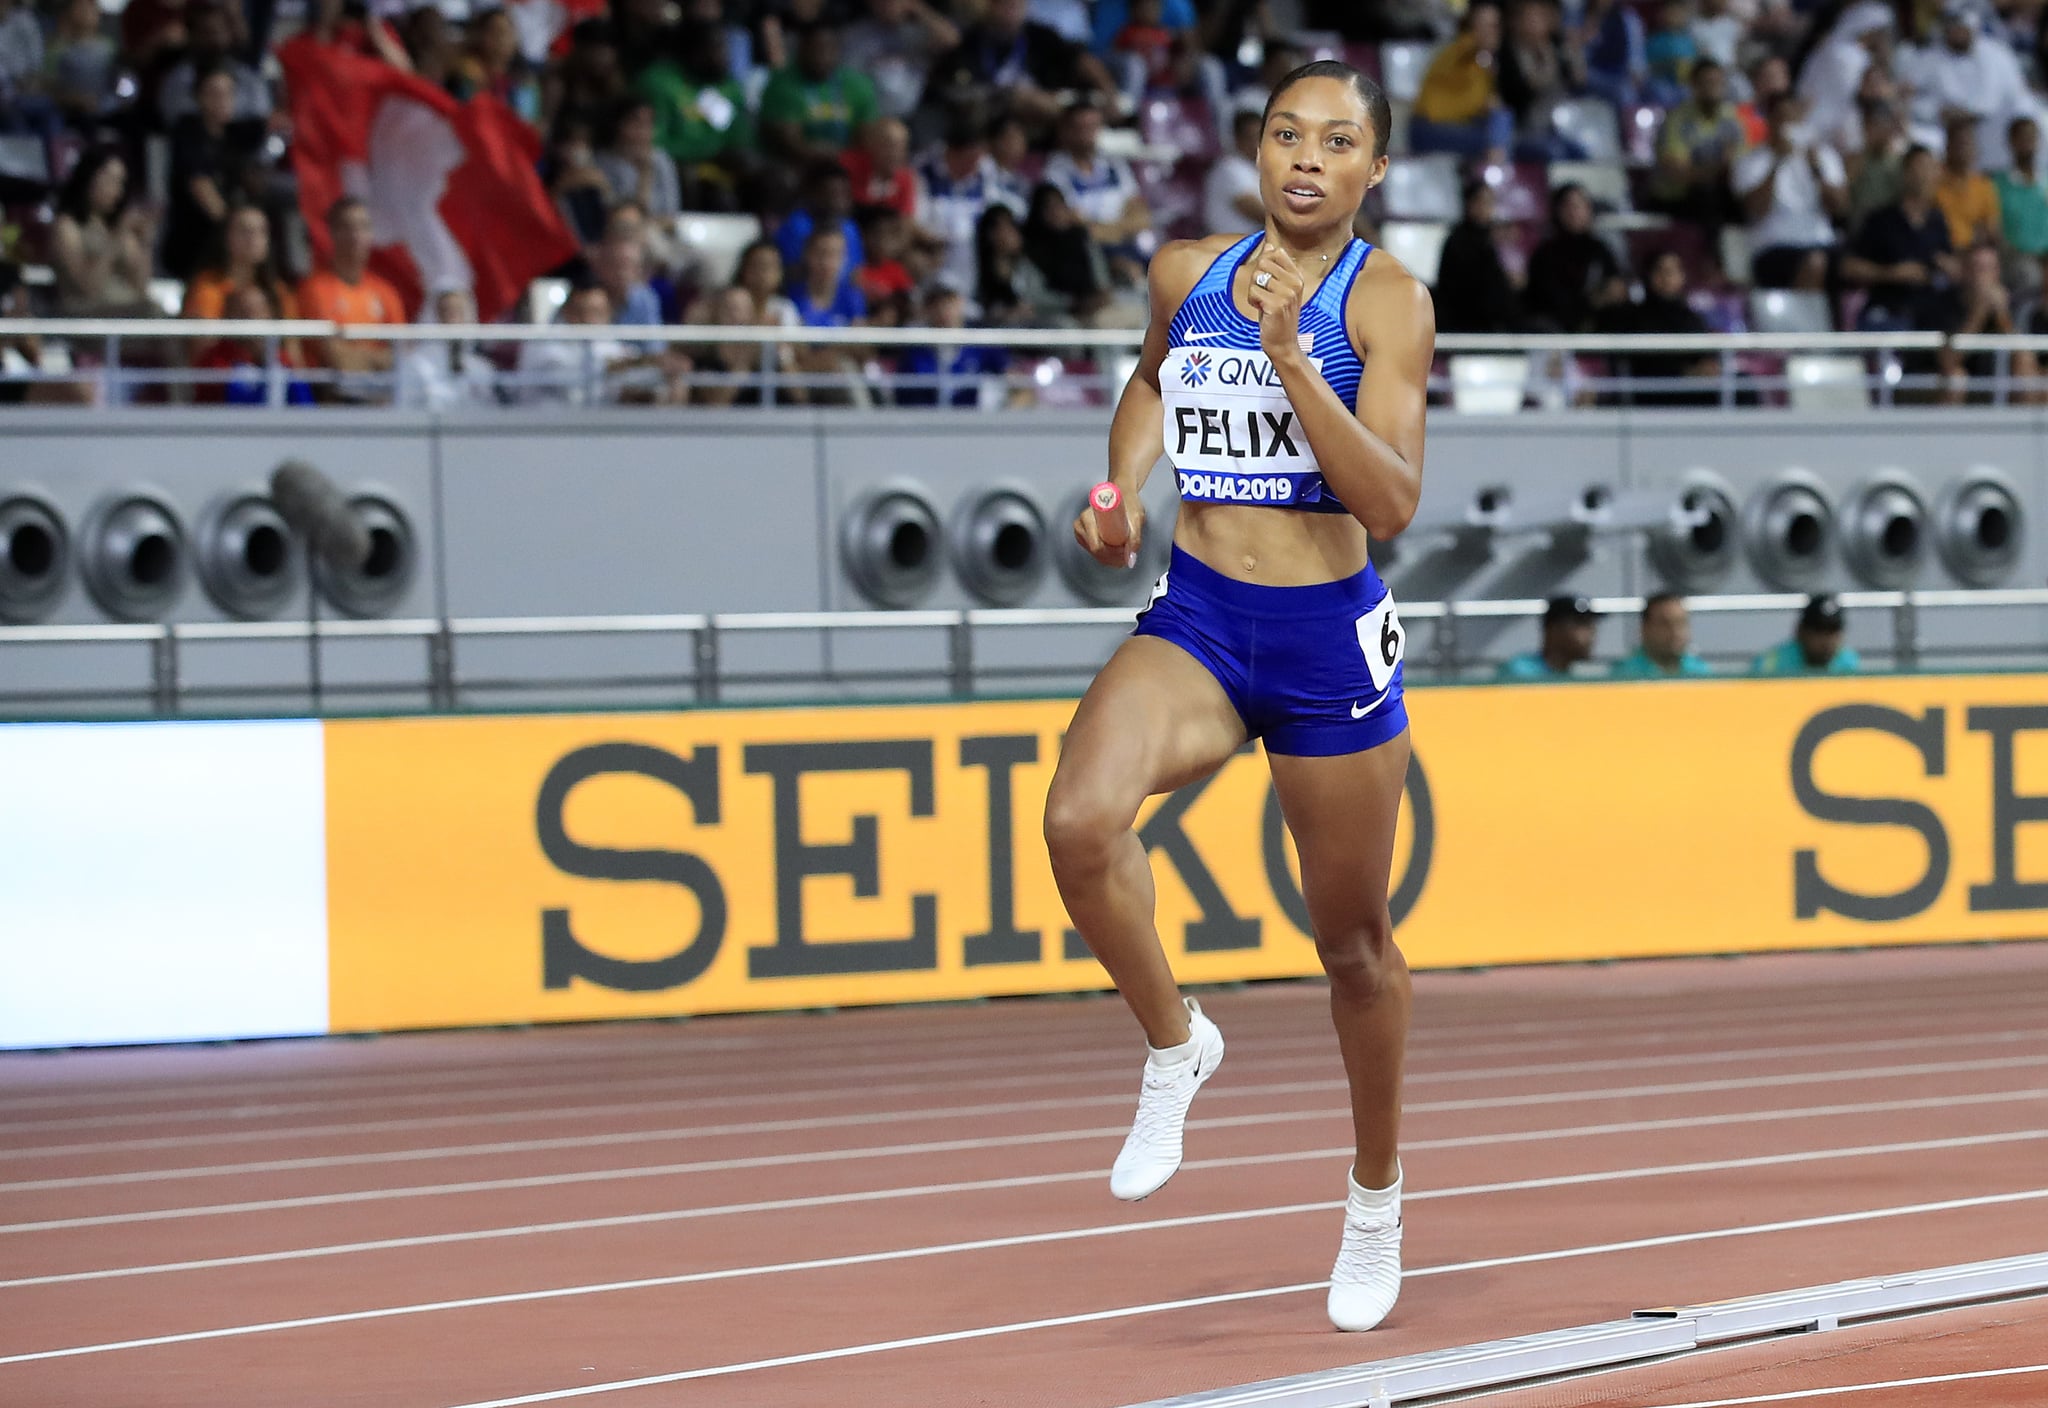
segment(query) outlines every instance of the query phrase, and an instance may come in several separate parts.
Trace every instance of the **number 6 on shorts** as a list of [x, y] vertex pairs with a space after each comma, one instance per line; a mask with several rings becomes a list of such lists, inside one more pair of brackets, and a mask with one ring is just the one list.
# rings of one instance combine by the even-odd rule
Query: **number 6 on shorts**
[[1357, 638], [1375, 690], [1382, 693], [1386, 691], [1405, 654], [1405, 633], [1399, 621], [1393, 598], [1390, 592], [1369, 612], [1356, 620]]

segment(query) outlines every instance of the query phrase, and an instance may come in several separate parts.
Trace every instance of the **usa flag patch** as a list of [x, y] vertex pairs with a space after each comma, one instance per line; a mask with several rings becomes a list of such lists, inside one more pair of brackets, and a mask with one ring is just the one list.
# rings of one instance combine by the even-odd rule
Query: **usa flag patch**
[[1314, 332], [1306, 331], [1298, 334], [1299, 347], [1305, 356], [1313, 356], [1314, 350]]

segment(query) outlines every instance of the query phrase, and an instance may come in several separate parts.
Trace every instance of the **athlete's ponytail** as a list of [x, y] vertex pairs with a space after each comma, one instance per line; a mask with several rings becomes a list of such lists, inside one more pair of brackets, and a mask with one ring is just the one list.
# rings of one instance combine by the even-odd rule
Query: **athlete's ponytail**
[[1390, 101], [1379, 83], [1352, 65], [1336, 60], [1316, 60], [1300, 66], [1285, 75], [1274, 88], [1262, 115], [1262, 126], [1269, 120], [1275, 104], [1289, 89], [1303, 81], [1320, 78], [1332, 78], [1348, 83], [1365, 105], [1373, 135], [1373, 156], [1376, 160], [1385, 155], [1392, 119]]

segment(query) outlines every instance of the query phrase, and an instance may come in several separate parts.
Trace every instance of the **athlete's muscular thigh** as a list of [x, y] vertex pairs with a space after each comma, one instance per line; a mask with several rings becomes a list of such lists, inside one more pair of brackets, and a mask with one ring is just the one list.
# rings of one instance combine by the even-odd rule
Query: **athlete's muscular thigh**
[[1096, 678], [1079, 705], [1064, 742], [1054, 783], [1055, 794], [1082, 792], [1096, 805], [1127, 809], [1132, 817], [1146, 796], [1175, 789], [1209, 774], [1229, 759], [1246, 740], [1245, 726], [1222, 688], [1206, 668], [1177, 646], [1153, 636], [1128, 638]]

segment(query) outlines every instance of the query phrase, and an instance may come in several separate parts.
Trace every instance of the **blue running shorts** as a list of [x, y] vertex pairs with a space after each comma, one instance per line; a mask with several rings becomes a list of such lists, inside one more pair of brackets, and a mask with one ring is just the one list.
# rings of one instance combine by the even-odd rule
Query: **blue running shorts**
[[1349, 579], [1305, 586], [1271, 586], [1244, 582], [1222, 574], [1176, 545], [1133, 634], [1164, 639], [1187, 651], [1219, 681], [1253, 738], [1262, 738], [1269, 753], [1298, 756], [1332, 756], [1366, 751], [1398, 736], [1407, 725], [1402, 680], [1405, 638], [1391, 595], [1370, 564]]

